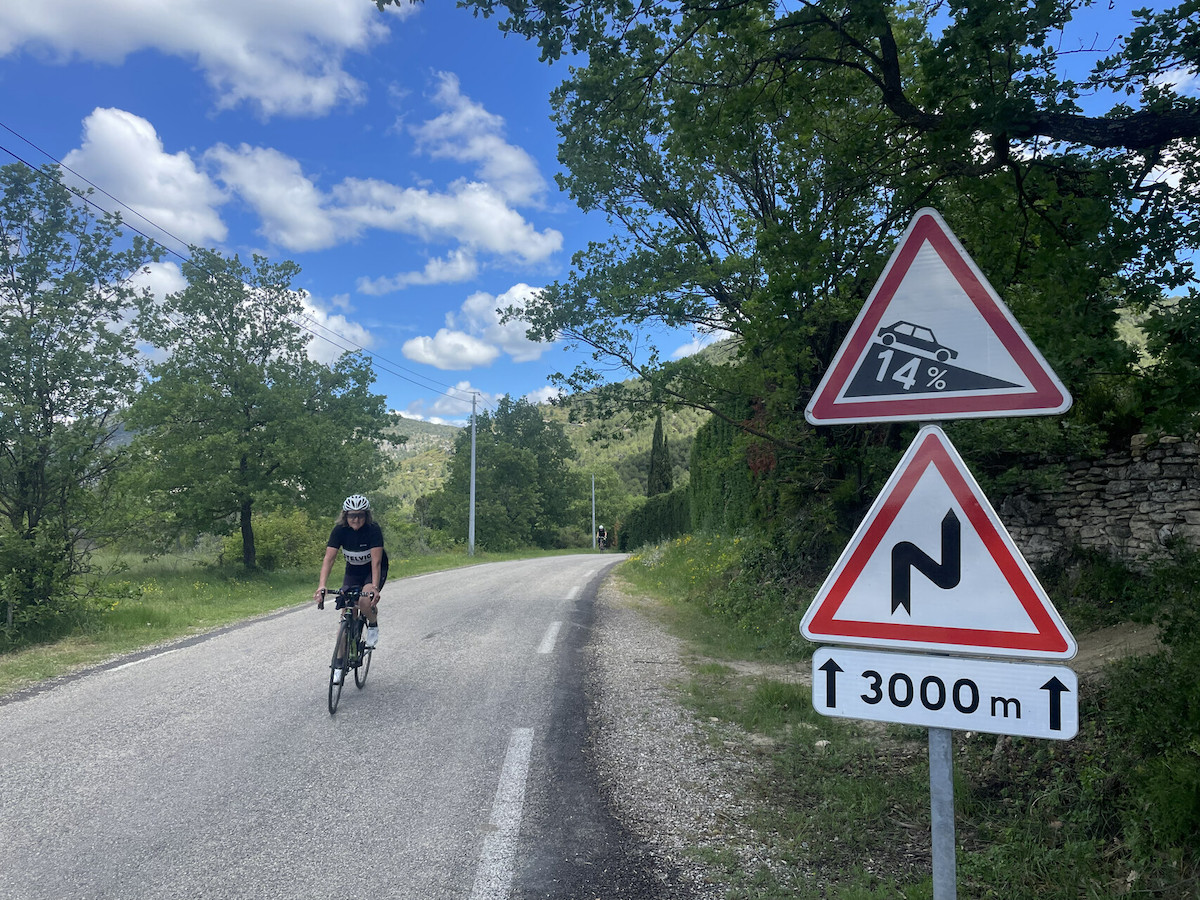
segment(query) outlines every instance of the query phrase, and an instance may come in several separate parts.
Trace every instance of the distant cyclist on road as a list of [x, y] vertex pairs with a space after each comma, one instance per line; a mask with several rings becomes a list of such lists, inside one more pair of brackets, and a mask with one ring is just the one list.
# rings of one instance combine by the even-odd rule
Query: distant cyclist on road
[[319, 579], [319, 586], [313, 597], [319, 607], [323, 602], [328, 578], [339, 548], [346, 562], [342, 589], [360, 588], [359, 608], [368, 622], [366, 645], [372, 649], [377, 645], [379, 632], [377, 607], [388, 570], [388, 562], [380, 526], [372, 518], [369, 501], [363, 495], [353, 495], [345, 499], [341, 513], [329, 537]]
[[606, 549], [608, 536], [604, 525], [601, 524], [597, 530], [598, 548], [602, 551]]

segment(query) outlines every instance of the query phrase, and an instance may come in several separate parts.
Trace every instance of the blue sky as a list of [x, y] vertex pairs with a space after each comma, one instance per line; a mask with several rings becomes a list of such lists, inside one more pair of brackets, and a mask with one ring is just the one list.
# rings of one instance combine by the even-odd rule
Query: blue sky
[[[547, 97], [567, 68], [539, 63], [535, 47], [442, 0], [383, 14], [368, 0], [292, 0], [284, 12], [274, 0], [40, 0], [0, 8], [0, 121], [45, 153], [0, 130], [0, 145], [36, 165], [54, 157], [146, 217], [152, 225], [125, 210], [125, 221], [186, 255], [186, 243], [297, 261], [316, 331], [341, 333], [348, 341], [313, 341], [314, 354], [337, 355], [338, 346], [364, 346], [376, 356], [378, 383], [391, 407], [413, 417], [461, 421], [470, 408], [470, 390], [491, 402], [505, 394], [543, 398], [550, 372], [571, 368], [571, 356], [560, 346], [529, 343], [520, 326], [501, 327], [493, 310], [565, 274], [573, 250], [610, 232], [601, 216], [590, 221], [555, 187], [556, 141]], [[167, 257], [150, 280], [156, 291], [181, 287], [178, 257]]]
[[[536, 47], [443, 0], [381, 13], [370, 0], [118, 0], [35, 0], [0, 4], [0, 125], [0, 163], [16, 155], [37, 166], [55, 157], [146, 218], [124, 211], [127, 222], [183, 254], [187, 243], [298, 262], [313, 330], [334, 339], [313, 341], [313, 354], [330, 358], [348, 346], [369, 349], [391, 407], [411, 417], [462, 422], [476, 390], [489, 405], [502, 395], [546, 399], [549, 373], [572, 369], [577, 356], [560, 345], [530, 344], [520, 324], [500, 325], [495, 310], [566, 274], [573, 252], [612, 233], [602, 216], [585, 217], [553, 183], [558, 167], [548, 94], [567, 73], [566, 65], [539, 63]], [[1129, 20], [1128, 11], [1145, 3], [1104, 1], [1071, 39], [1103, 47]], [[181, 288], [178, 257], [167, 257], [147, 281], [157, 292]], [[659, 350], [668, 356], [686, 353], [702, 336], [682, 332], [659, 336]]]

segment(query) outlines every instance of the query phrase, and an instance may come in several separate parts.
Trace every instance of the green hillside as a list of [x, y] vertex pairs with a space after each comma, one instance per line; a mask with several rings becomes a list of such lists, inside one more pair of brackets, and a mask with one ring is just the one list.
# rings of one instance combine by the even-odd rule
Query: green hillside
[[392, 430], [394, 434], [408, 438], [404, 444], [395, 445], [393, 456], [397, 462], [397, 469], [390, 477], [385, 488], [385, 495], [404, 513], [411, 512], [417, 499], [438, 489], [446, 479], [448, 462], [459, 427], [402, 418], [399, 424]]
[[[569, 439], [578, 456], [574, 464], [575, 468], [587, 472], [598, 472], [607, 468], [616, 472], [627, 492], [636, 497], [645, 497], [650, 453], [655, 424], [653, 420], [634, 427], [620, 424], [620, 416], [601, 421], [569, 423], [570, 404], [547, 407], [545, 418], [564, 423]], [[688, 481], [688, 463], [692, 441], [698, 429], [709, 418], [709, 413], [690, 409], [663, 411], [663, 427], [672, 461], [673, 480], [677, 486]], [[595, 439], [596, 434], [610, 435], [614, 433], [619, 434], [619, 438]]]
[[[620, 418], [582, 423], [569, 423], [569, 404], [542, 405], [543, 418], [562, 423], [577, 457], [571, 467], [584, 472], [598, 474], [608, 470], [616, 474], [624, 491], [633, 498], [645, 497], [650, 453], [654, 429], [653, 421], [634, 427], [622, 426]], [[404, 419], [394, 432], [409, 439], [394, 452], [399, 465], [386, 486], [386, 495], [404, 511], [411, 511], [417, 498], [434, 492], [444, 483], [458, 427]], [[688, 460], [694, 434], [710, 414], [688, 409], [663, 412], [664, 430], [673, 465], [673, 478], [676, 486], [688, 481]], [[596, 433], [621, 435], [619, 439], [593, 439]]]
[[397, 447], [397, 456], [402, 459], [424, 454], [431, 451], [441, 450], [448, 453], [460, 428], [456, 426], [431, 423], [413, 419], [401, 418], [400, 422], [392, 431], [395, 435], [407, 437], [407, 442]]

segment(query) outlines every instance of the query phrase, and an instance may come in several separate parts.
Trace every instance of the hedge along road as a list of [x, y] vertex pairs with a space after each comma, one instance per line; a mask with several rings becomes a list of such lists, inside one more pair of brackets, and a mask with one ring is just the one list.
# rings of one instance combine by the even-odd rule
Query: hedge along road
[[336, 613], [307, 605], [206, 637], [121, 660], [0, 704], [0, 897], [54, 900], [73, 898], [400, 898], [667, 897], [625, 831], [608, 815], [587, 759], [585, 651], [597, 586], [618, 556], [579, 555], [483, 565], [388, 582], [381, 608], [381, 638], [365, 689], [347, 685], [335, 717], [326, 710], [326, 692]]

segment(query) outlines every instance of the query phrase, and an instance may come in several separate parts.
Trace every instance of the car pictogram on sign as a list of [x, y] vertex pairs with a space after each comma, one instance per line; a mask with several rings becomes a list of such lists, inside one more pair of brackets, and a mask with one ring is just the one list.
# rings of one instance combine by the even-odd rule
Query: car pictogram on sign
[[886, 346], [898, 344], [943, 363], [958, 357], [957, 351], [941, 345], [932, 331], [928, 328], [905, 321], [899, 321], [880, 329], [878, 333], [879, 340]]

